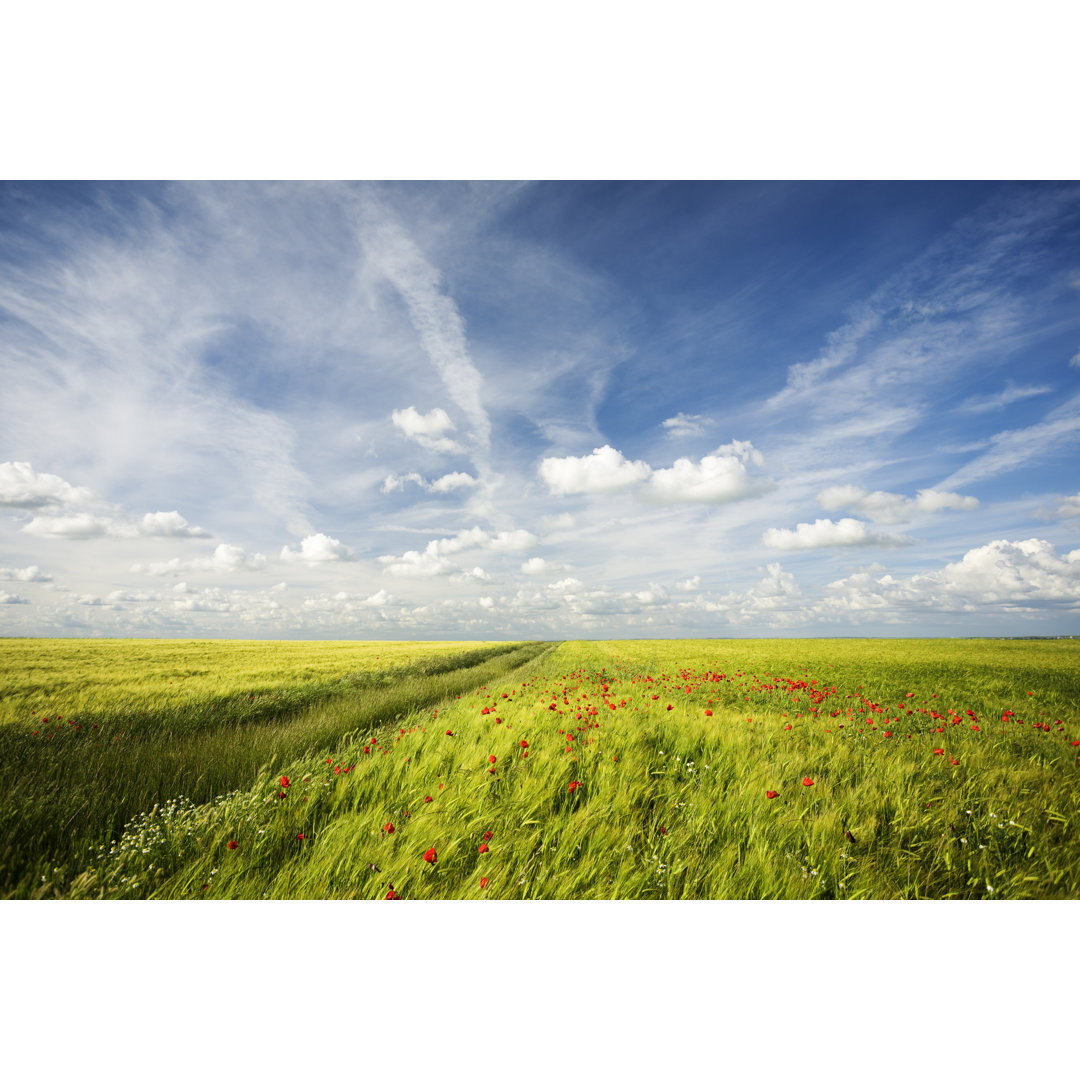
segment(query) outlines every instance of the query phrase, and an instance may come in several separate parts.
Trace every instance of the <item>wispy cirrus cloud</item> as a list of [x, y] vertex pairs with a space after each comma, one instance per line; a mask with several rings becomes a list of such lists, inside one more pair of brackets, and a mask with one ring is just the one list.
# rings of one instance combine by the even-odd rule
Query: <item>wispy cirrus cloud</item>
[[1015, 402], [1051, 393], [1053, 388], [1046, 385], [1018, 385], [1009, 380], [1005, 388], [994, 394], [973, 396], [964, 400], [957, 408], [969, 413], [978, 413], [998, 411]]

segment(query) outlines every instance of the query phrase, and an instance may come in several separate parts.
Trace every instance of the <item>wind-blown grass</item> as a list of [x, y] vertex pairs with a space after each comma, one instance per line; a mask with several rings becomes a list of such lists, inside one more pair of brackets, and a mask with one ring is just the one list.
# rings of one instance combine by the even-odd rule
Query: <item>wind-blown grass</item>
[[133, 821], [120, 839], [39, 885], [60, 895], [255, 898], [610, 898], [1075, 897], [1080, 895], [1080, 644], [1073, 642], [683, 642], [565, 642], [505, 676], [432, 708], [417, 708], [374, 733], [358, 730], [335, 749], [280, 758], [240, 791], [199, 805], [174, 803]]
[[[118, 720], [103, 700], [96, 712], [82, 711], [77, 731], [73, 718], [37, 724], [10, 724], [0, 727], [0, 891], [12, 896], [54, 895], [55, 887], [42, 890], [43, 881], [68, 880], [73, 862], [83, 861], [90, 846], [113, 841], [133, 816], [177, 799], [202, 803], [252, 784], [278, 761], [333, 750], [351, 731], [376, 729], [422, 706], [473, 687], [479, 679], [502, 677], [547, 647], [539, 644], [469, 647], [425, 656], [423, 646], [412, 645], [396, 667], [361, 671], [310, 685], [308, 698], [282, 680], [260, 712], [218, 708], [221, 698], [191, 698], [179, 709], [149, 711], [133, 723], [130, 713]], [[223, 643], [217, 661], [223, 666], [229, 662], [231, 643]]]

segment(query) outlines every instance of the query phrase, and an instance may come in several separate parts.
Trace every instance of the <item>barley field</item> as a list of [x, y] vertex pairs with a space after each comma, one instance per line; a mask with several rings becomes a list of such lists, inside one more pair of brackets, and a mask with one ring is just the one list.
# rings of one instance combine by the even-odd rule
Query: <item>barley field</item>
[[[1080, 641], [963, 640], [645, 641], [533, 643], [394, 652], [383, 643], [352, 646], [287, 643], [244, 661], [263, 674], [236, 691], [222, 673], [235, 643], [188, 643], [146, 670], [160, 694], [138, 684], [139, 661], [116, 642], [117, 674], [88, 672], [83, 686], [75, 657], [65, 658], [62, 694], [87, 703], [71, 717], [19, 714], [32, 704], [31, 675], [15, 670], [4, 696], [4, 815], [6, 895], [22, 897], [237, 899], [1048, 899], [1080, 896]], [[279, 710], [244, 718], [244, 695], [278, 697]], [[203, 684], [173, 698], [160, 683], [183, 670]], [[318, 690], [312, 705], [297, 705], [304, 684]], [[109, 693], [123, 703], [120, 720], [110, 719]], [[148, 706], [139, 722], [132, 701]]]

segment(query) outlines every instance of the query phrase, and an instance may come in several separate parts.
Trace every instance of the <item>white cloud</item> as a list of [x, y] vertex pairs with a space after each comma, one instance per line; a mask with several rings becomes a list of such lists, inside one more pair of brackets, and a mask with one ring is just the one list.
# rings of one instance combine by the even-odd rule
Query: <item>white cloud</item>
[[211, 556], [186, 559], [175, 558], [145, 564], [137, 563], [130, 567], [131, 572], [155, 576], [163, 576], [196, 570], [219, 572], [231, 572], [240, 570], [257, 571], [265, 568], [268, 560], [261, 554], [246, 554], [242, 547], [222, 543], [218, 545]]
[[654, 470], [642, 491], [652, 501], [670, 503], [682, 502], [713, 503], [726, 502], [756, 494], [771, 486], [768, 481], [752, 476], [747, 468], [747, 463], [759, 466], [763, 464], [763, 457], [750, 443], [737, 440], [704, 457], [696, 464], [688, 458], [679, 458], [670, 469]]
[[461, 488], [474, 486], [478, 483], [477, 479], [469, 474], [460, 472], [453, 472], [438, 478], [428, 485], [428, 490], [437, 493], [446, 493]]
[[0, 604], [26, 604], [30, 602], [16, 594], [9, 593], [0, 589]]
[[572, 577], [568, 577], [559, 581], [547, 585], [546, 588], [554, 592], [563, 592], [581, 587], [583, 582], [576, 578]]
[[125, 527], [116, 523], [113, 519], [85, 513], [47, 517], [35, 517], [23, 527], [22, 531], [40, 537], [80, 540], [109, 536], [131, 538], [139, 535], [133, 525]]
[[941, 491], [934, 489], [923, 489], [918, 491], [915, 502], [918, 509], [931, 512], [941, 509], [975, 510], [980, 502], [974, 496], [965, 496], [952, 492]]
[[260, 570], [266, 566], [266, 558], [261, 554], [246, 554], [242, 547], [222, 543], [216, 547], [212, 556], [207, 560], [193, 560], [194, 568], [204, 568], [228, 572], [239, 570]]
[[204, 530], [190, 524], [176, 511], [146, 513], [141, 520], [136, 522], [120, 516], [95, 515], [87, 512], [72, 514], [49, 514], [34, 516], [21, 530], [39, 537], [79, 540], [105, 537], [113, 539], [135, 539], [141, 537], [184, 539], [204, 538], [211, 535]]
[[1069, 365], [1073, 367], [1080, 368], [1080, 350], [1069, 360]]
[[1066, 497], [1062, 499], [1056, 512], [1057, 516], [1064, 517], [1071, 517], [1080, 515], [1080, 492], [1078, 494]]
[[537, 575], [549, 572], [549, 565], [547, 561], [540, 557], [532, 557], [521, 565], [521, 570], [525, 573], [531, 575]]
[[490, 574], [481, 567], [475, 565], [471, 570], [463, 571], [453, 576], [450, 580], [459, 583], [468, 583], [474, 581], [478, 581], [489, 582], [493, 580]]
[[31, 565], [21, 569], [0, 567], [0, 581], [43, 582], [49, 582], [53, 580], [52, 575], [42, 573], [37, 565]]
[[893, 524], [908, 521], [914, 511], [932, 512], [943, 509], [974, 510], [980, 505], [976, 498], [933, 489], [918, 490], [915, 500], [899, 494], [882, 491], [868, 492], [852, 484], [829, 487], [818, 494], [817, 499], [823, 509], [833, 511], [847, 508], [861, 514], [875, 522]]
[[470, 421], [470, 438], [485, 452], [490, 446], [490, 422], [482, 402], [483, 379], [469, 356], [464, 323], [453, 299], [444, 292], [441, 275], [387, 210], [373, 198], [360, 198], [354, 206], [361, 219], [364, 246], [380, 270], [399, 292], [407, 305], [410, 320], [424, 350], [439, 374], [451, 398]]
[[531, 549], [539, 543], [538, 538], [528, 531], [523, 529], [518, 529], [510, 531], [500, 531], [484, 545], [496, 552], [518, 553]]
[[688, 458], [680, 458], [670, 468], [655, 470], [643, 461], [630, 461], [609, 445], [596, 449], [588, 456], [542, 459], [539, 472], [553, 494], [606, 493], [633, 488], [649, 501], [660, 503], [696, 502], [701, 503], [717, 503], [741, 498], [761, 492], [770, 486], [768, 480], [750, 475], [747, 465], [763, 465], [762, 455], [749, 442], [734, 440], [696, 463]]
[[39, 509], [68, 506], [89, 501], [93, 496], [87, 488], [73, 486], [54, 474], [36, 472], [28, 462], [0, 462], [0, 506], [28, 509]]
[[394, 410], [391, 415], [392, 422], [409, 438], [428, 450], [443, 453], [463, 453], [463, 446], [450, 439], [444, 437], [446, 432], [455, 430], [454, 423], [443, 409], [437, 407], [427, 414], [419, 413], [412, 405], [402, 410]]
[[677, 582], [674, 587], [677, 591], [684, 592], [692, 592], [700, 587], [701, 579], [698, 574], [682, 581]]
[[423, 553], [412, 549], [399, 556], [386, 555], [378, 557], [377, 561], [383, 564], [384, 573], [405, 577], [432, 577], [453, 573], [455, 568], [448, 560], [436, 553], [430, 545]]
[[782, 550], [803, 550], [831, 546], [897, 546], [911, 542], [907, 538], [899, 535], [875, 533], [868, 530], [865, 523], [852, 518], [843, 518], [836, 522], [829, 519], [817, 519], [813, 524], [799, 523], [794, 530], [773, 528], [767, 529], [761, 538], [766, 546]]
[[[536, 546], [539, 542], [536, 536], [524, 529], [501, 531], [493, 535], [478, 526], [460, 532], [452, 537], [436, 539], [429, 542], [423, 552], [409, 550], [400, 556], [386, 555], [377, 557], [384, 567], [384, 572], [401, 576], [431, 577], [454, 573], [458, 569], [444, 557], [477, 547], [499, 554], [523, 552]], [[478, 577], [476, 570], [484, 571], [477, 567], [467, 573], [473, 577]]]
[[1049, 606], [1064, 606], [1067, 611], [1080, 611], [1080, 548], [1058, 558], [1052, 543], [1034, 538], [1023, 541], [996, 540], [967, 552], [959, 562], [949, 563], [942, 569], [899, 579], [887, 574], [877, 578], [863, 572], [825, 586], [829, 595], [821, 607], [831, 612], [889, 610], [899, 613], [912, 607], [954, 612], [997, 611], [1031, 612]]
[[645, 462], [639, 461], [630, 462], [618, 451], [608, 445], [593, 450], [592, 454], [580, 457], [544, 458], [539, 467], [540, 474], [553, 494], [602, 493], [618, 491], [639, 483], [650, 475], [651, 469]]
[[476, 478], [469, 474], [461, 472], [454, 472], [446, 474], [430, 482], [424, 479], [420, 474], [413, 472], [406, 474], [386, 476], [382, 486], [382, 493], [387, 494], [397, 490], [402, 490], [408, 484], [413, 483], [427, 491], [439, 494], [443, 494], [462, 488], [476, 486], [478, 482]]
[[1044, 460], [1050, 455], [1080, 441], [1080, 395], [1076, 395], [1050, 411], [1044, 420], [1028, 427], [1000, 432], [991, 437], [989, 449], [960, 468], [943, 482], [952, 485], [962, 485], [1023, 467], [1030, 462]]
[[204, 537], [210, 535], [200, 527], [190, 525], [176, 510], [165, 512], [146, 513], [137, 527], [140, 535], [151, 537], [169, 537], [173, 538]]
[[313, 564], [352, 559], [352, 552], [338, 540], [321, 533], [317, 533], [304, 538], [301, 542], [299, 552], [287, 546], [283, 547], [280, 556], [282, 560], [288, 562]]
[[733, 591], [717, 596], [699, 597], [679, 605], [684, 612], [700, 612], [711, 617], [722, 615], [732, 625], [767, 625], [778, 628], [802, 625], [808, 618], [807, 606], [801, 589], [791, 573], [783, 571], [779, 563], [771, 563], [763, 568], [765, 576], [744, 591]]
[[671, 437], [684, 437], [704, 434], [705, 428], [712, 425], [714, 421], [704, 416], [687, 414], [680, 412], [675, 416], [664, 420], [661, 425]]
[[1004, 390], [992, 395], [973, 396], [966, 399], [959, 406], [960, 410], [971, 413], [978, 413], [999, 410], [1014, 402], [1041, 395], [1051, 393], [1053, 388], [1049, 386], [1019, 386], [1009, 380]]

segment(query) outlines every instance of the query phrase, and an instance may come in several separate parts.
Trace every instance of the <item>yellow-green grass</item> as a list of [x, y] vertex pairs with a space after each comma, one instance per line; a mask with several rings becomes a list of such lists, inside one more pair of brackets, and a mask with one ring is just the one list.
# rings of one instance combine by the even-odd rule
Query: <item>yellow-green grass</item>
[[1044, 898], [1080, 896], [1080, 646], [1072, 641], [856, 641], [568, 642], [540, 654], [512, 673], [430, 708], [418, 708], [373, 732], [358, 730], [334, 749], [279, 759], [239, 792], [200, 804], [173, 803], [132, 821], [121, 838], [41, 876], [38, 895], [246, 898], [674, 898]]
[[[546, 647], [538, 644], [461, 645], [455, 648], [419, 642], [396, 648], [396, 666], [383, 664], [385, 643], [367, 647], [366, 656], [381, 663], [364, 670], [365, 650], [340, 647], [332, 676], [291, 685], [287, 676], [292, 663], [309, 670], [307, 651], [293, 643], [279, 643], [279, 671], [270, 670], [263, 650], [259, 662], [237, 663], [247, 643], [185, 643], [193, 653], [198, 644], [204, 657], [204, 671], [262, 671], [264, 696], [247, 708], [253, 681], [236, 697], [189, 695], [181, 705], [154, 703], [139, 680], [139, 664], [127, 662], [123, 644], [136, 656], [146, 656], [143, 643], [118, 643], [114, 655], [128, 677], [118, 681], [120, 705], [111, 709], [108, 697], [83, 696], [84, 705], [71, 716], [52, 714], [47, 724], [42, 716], [0, 726], [0, 895], [29, 895], [32, 883], [84, 856], [90, 845], [111, 841], [134, 815], [178, 797], [203, 802], [252, 783], [274, 760], [335, 748], [350, 732], [382, 726], [426, 703], [464, 691], [486, 678], [504, 675]], [[102, 681], [98, 668], [105, 653], [98, 651], [87, 671], [88, 681]], [[79, 700], [78, 687], [69, 669], [65, 692]], [[313, 663], [318, 662], [322, 643], [311, 644]], [[55, 653], [67, 654], [66, 643], [49, 642], [56, 647]], [[133, 711], [132, 700], [150, 705], [145, 711]], [[157, 655], [170, 655], [165, 642]], [[343, 666], [351, 651], [352, 669]]]
[[147, 716], [155, 723], [198, 718], [216, 719], [210, 710], [227, 710], [243, 716], [263, 715], [332, 694], [360, 680], [366, 682], [397, 675], [409, 665], [472, 653], [503, 647], [481, 642], [240, 641], [108, 639], [101, 640], [0, 638], [0, 724], [28, 724], [43, 717], [62, 717], [63, 723], [123, 719], [144, 724]]

